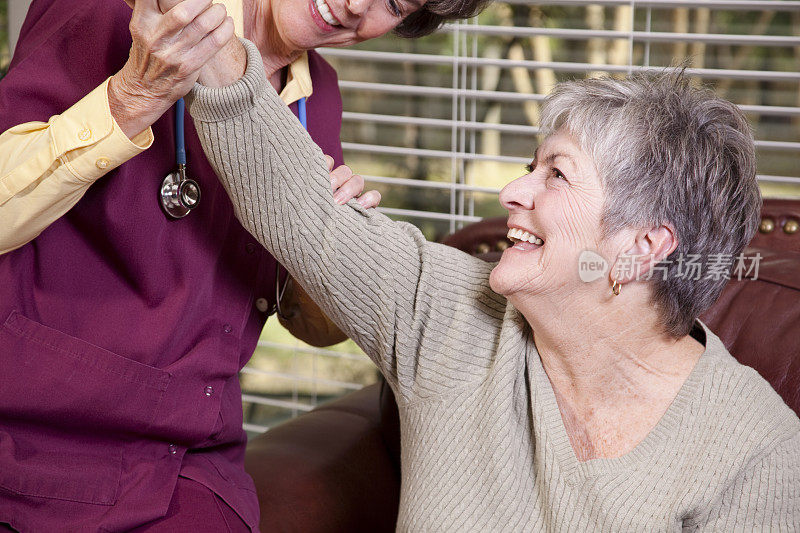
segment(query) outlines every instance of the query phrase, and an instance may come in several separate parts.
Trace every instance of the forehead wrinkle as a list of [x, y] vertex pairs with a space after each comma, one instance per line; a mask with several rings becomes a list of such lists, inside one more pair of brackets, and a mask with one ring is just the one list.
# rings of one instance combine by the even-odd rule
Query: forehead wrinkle
[[[549, 152], [546, 148], [553, 142], [552, 140], [553, 136], [548, 136], [541, 144], [536, 147], [534, 154], [534, 160], [538, 162], [539, 151], [544, 147], [547, 153], [542, 161], [551, 165], [558, 157], [564, 158], [571, 162], [574, 168], [578, 169], [577, 160], [566, 149], [566, 152], [562, 146], [552, 146], [553, 152]], [[572, 139], [568, 139], [565, 141], [573, 143]], [[563, 143], [556, 143], [558, 144], [564, 144]]]
[[573, 166], [576, 166], [576, 163], [573, 157], [566, 153], [556, 152], [557, 153], [552, 153], [548, 155], [545, 161], [550, 163], [554, 162], [558, 158], [562, 158], [566, 159], [571, 162]]

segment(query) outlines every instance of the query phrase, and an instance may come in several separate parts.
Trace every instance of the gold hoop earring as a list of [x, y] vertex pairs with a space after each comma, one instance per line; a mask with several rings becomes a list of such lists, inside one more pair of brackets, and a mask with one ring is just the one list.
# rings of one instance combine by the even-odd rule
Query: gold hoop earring
[[620, 294], [621, 290], [621, 283], [615, 279], [614, 278], [611, 288], [612, 292], [616, 297]]

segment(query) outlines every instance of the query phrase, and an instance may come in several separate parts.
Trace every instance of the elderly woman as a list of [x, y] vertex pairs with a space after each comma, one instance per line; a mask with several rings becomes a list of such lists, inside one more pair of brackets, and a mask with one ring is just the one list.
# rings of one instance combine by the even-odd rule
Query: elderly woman
[[[696, 319], [719, 295], [725, 279], [681, 279], [679, 257], [690, 253], [707, 257], [739, 254], [755, 230], [761, 200], [755, 176], [754, 143], [743, 115], [735, 106], [672, 75], [623, 81], [605, 79], [560, 84], [541, 110], [546, 136], [526, 174], [505, 187], [499, 199], [509, 212], [509, 236], [515, 243], [495, 266], [425, 239], [412, 225], [392, 221], [353, 202], [340, 207], [330, 197], [325, 161], [264, 79], [257, 50], [247, 42], [247, 67], [219, 69], [194, 89], [190, 106], [206, 151], [228, 191], [243, 225], [284, 263], [320, 304], [377, 364], [396, 394], [401, 418], [402, 474], [399, 531], [506, 531], [785, 530], [800, 527], [800, 421], [756, 371], [738, 364], [715, 335]], [[609, 262], [609, 276], [587, 283], [578, 276], [579, 257], [587, 250]], [[348, 169], [334, 171], [337, 181], [349, 176]], [[637, 269], [622, 267], [630, 259]]]
[[[286, 278], [276, 260], [239, 225], [228, 197], [204, 155], [191, 120], [185, 122], [186, 174], [200, 185], [201, 199], [193, 211], [162, 209], [161, 194], [164, 177], [174, 173], [179, 165], [175, 133], [184, 119], [173, 104], [193, 86], [201, 67], [212, 55], [223, 61], [222, 47], [237, 31], [258, 43], [260, 69], [282, 96], [283, 105], [297, 114], [305, 101], [308, 134], [341, 164], [341, 101], [335, 72], [312, 48], [353, 44], [395, 30], [406, 36], [424, 35], [446, 19], [468, 15], [483, 4], [479, 0], [226, 0], [224, 6], [205, 0], [33, 0], [9, 70], [0, 82], [0, 167], [0, 531], [9, 526], [21, 531], [128, 531], [141, 526], [176, 531], [254, 530], [259, 526], [259, 509], [253, 482], [243, 468], [245, 444], [239, 372], [252, 355], [265, 321], [277, 308]], [[345, 338], [307, 299], [287, 325], [306, 340], [320, 345]], [[364, 181], [356, 177], [336, 183], [336, 199], [342, 203], [360, 192]], [[361, 200], [374, 206], [375, 194]]]

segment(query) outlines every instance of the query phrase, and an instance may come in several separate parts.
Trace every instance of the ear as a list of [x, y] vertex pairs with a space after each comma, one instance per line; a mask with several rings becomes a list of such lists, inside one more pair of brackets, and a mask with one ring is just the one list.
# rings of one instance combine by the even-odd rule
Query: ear
[[633, 236], [633, 242], [623, 255], [618, 258], [616, 263], [611, 270], [611, 277], [623, 284], [640, 279], [646, 278], [656, 264], [664, 260], [677, 248], [678, 240], [672, 224], [663, 224], [649, 229], [637, 231]]

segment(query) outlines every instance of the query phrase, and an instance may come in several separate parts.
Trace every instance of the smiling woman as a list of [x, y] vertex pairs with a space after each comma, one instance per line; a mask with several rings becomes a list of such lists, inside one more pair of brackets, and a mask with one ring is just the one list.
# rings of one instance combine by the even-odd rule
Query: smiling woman
[[[0, 82], [0, 318], [0, 355], [0, 382], [0, 520], [19, 530], [87, 529], [133, 530], [142, 525], [178, 530], [256, 529], [259, 513], [253, 484], [243, 467], [245, 442], [239, 372], [251, 356], [267, 318], [290, 296], [298, 304], [284, 316], [290, 331], [319, 346], [341, 341], [344, 336], [288, 276], [236, 221], [231, 203], [200, 147], [194, 124], [186, 120], [182, 151], [172, 141], [183, 117], [178, 101], [192, 87], [209, 57], [235, 62], [226, 45], [243, 32], [259, 44], [257, 67], [280, 93], [284, 110], [303, 120], [316, 146], [341, 164], [341, 100], [335, 71], [312, 49], [320, 45], [346, 45], [386, 33], [403, 22], [403, 16], [424, 10], [423, 4], [361, 0], [289, 0], [131, 0], [37, 0], [31, 4], [15, 53], [16, 61]], [[196, 211], [179, 221], [166, 217], [157, 196], [163, 179], [177, 168], [189, 174], [203, 192]], [[351, 175], [328, 185], [332, 202], [344, 203], [360, 194], [364, 180]], [[375, 206], [380, 196], [370, 191], [356, 200], [364, 207]]]
[[404, 37], [419, 37], [429, 34], [446, 21], [474, 16], [487, 4], [488, 0], [286, 0], [280, 2], [273, 0], [244, 0], [244, 35], [258, 46], [269, 74], [270, 68], [279, 68], [289, 62], [301, 52], [323, 46], [347, 46], [381, 36], [392, 30]]
[[[189, 104], [205, 149], [234, 203], [241, 223], [292, 272], [377, 365], [398, 398], [403, 456], [398, 531], [791, 530], [800, 525], [800, 420], [756, 371], [740, 365], [695, 314], [687, 331], [686, 316], [699, 312], [716, 290], [690, 279], [664, 287], [645, 277], [679, 249], [704, 256], [739, 252], [755, 231], [760, 201], [754, 167], [754, 144], [741, 110], [674, 75], [617, 80], [605, 79], [560, 84], [541, 110], [550, 129], [529, 173], [508, 185], [500, 197], [509, 214], [509, 234], [517, 240], [496, 266], [425, 239], [419, 230], [352, 203], [337, 206], [326, 193], [328, 174], [323, 157], [297, 125], [264, 78], [257, 49], [247, 42], [248, 66], [243, 79], [226, 88], [195, 87]], [[577, 258], [588, 247], [613, 267], [604, 276], [585, 282], [578, 277]], [[655, 290], [691, 304], [677, 321]], [[616, 186], [630, 206], [629, 217], [612, 217]], [[619, 269], [624, 259], [633, 260], [640, 277]]]

